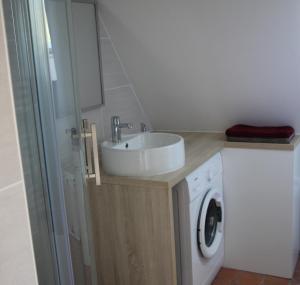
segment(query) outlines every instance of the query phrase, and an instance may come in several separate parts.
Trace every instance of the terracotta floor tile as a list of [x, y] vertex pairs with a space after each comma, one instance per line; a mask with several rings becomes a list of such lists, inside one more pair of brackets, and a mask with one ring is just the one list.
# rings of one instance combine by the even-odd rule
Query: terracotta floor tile
[[264, 280], [264, 285], [289, 285], [291, 280], [282, 278], [270, 276], [266, 276]]
[[293, 280], [271, 276], [260, 274], [242, 271], [236, 270], [234, 269], [222, 268], [216, 277], [212, 285], [300, 285], [300, 258], [299, 258], [295, 271], [294, 275]]
[[211, 285], [233, 285], [232, 280], [225, 280], [221, 278], [217, 277], [219, 278], [215, 279]]
[[235, 284], [233, 282], [236, 276], [237, 276], [238, 270], [230, 269], [226, 268], [222, 268], [219, 272], [216, 278], [212, 284], [213, 285], [231, 285]]
[[241, 271], [239, 271], [236, 277], [236, 284], [239, 285], [259, 285], [263, 284], [264, 279], [264, 275], [253, 273]]

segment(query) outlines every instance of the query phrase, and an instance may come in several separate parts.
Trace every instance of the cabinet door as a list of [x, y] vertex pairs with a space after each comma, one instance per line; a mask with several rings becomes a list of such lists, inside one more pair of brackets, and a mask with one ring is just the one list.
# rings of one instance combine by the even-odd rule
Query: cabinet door
[[93, 183], [89, 183], [88, 188], [91, 200], [92, 221], [93, 223], [97, 265], [98, 280], [101, 285], [176, 285], [176, 269], [175, 246], [172, 201], [171, 190], [164, 186], [160, 186], [149, 183], [149, 185], [134, 183], [126, 185], [122, 184], [107, 184], [105, 182], [99, 187]]
[[291, 278], [294, 264], [292, 251], [293, 235], [293, 172], [293, 151], [288, 151], [245, 149], [224, 149], [222, 153], [223, 157], [224, 173], [225, 231], [225, 266], [243, 270]]

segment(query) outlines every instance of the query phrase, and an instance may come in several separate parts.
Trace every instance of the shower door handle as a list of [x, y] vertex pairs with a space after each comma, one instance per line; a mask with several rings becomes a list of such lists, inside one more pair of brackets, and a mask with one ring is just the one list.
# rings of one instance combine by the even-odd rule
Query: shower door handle
[[96, 130], [96, 124], [94, 123], [91, 124], [92, 142], [92, 147], [94, 162], [94, 169], [95, 173], [96, 185], [100, 186], [101, 184], [100, 172], [99, 159], [98, 148]]
[[85, 176], [87, 179], [94, 178], [96, 179], [96, 185], [99, 186], [101, 185], [100, 169], [99, 162], [97, 138], [96, 129], [96, 124], [94, 123], [89, 124], [88, 120], [84, 119], [83, 121], [82, 119], [82, 137], [84, 141], [85, 151]]

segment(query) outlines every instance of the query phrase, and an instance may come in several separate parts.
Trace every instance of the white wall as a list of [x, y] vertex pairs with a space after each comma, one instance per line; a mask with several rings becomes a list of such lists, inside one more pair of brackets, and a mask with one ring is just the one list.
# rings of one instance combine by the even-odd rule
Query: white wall
[[26, 284], [38, 284], [37, 279], [30, 228], [21, 163], [18, 139], [16, 128], [16, 122], [12, 96], [12, 90], [9, 69], [6, 37], [5, 39], [3, 12], [1, 0], [0, 5], [0, 127], [2, 133], [0, 137], [0, 284], [13, 284], [17, 285]]
[[145, 110], [149, 116], [154, 128], [159, 129], [176, 129], [222, 131], [231, 124], [239, 122], [258, 124], [292, 124], [300, 131], [300, 0], [153, 0], [149, 1], [133, 0], [100, 0], [103, 18]]
[[96, 122], [97, 128], [97, 135], [99, 140], [102, 141], [111, 137], [111, 129], [110, 124], [112, 115], [119, 115], [122, 122], [128, 122], [133, 123], [134, 127], [132, 130], [123, 129], [121, 133], [128, 133], [140, 131], [140, 123], [143, 122], [151, 129], [151, 124], [148, 117], [143, 108], [136, 94], [133, 86], [127, 75], [127, 73], [123, 65], [122, 61], [117, 52], [113, 41], [107, 29], [105, 24], [99, 15], [101, 25], [100, 36], [103, 74], [105, 105], [94, 110], [83, 113], [82, 116], [92, 122]]

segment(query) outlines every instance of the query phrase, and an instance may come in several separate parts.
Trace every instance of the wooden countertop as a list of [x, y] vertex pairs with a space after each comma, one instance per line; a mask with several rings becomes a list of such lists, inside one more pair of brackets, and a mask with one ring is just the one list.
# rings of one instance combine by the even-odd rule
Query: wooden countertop
[[133, 185], [143, 185], [151, 183], [157, 186], [168, 186], [169, 189], [184, 179], [189, 174], [215, 154], [220, 151], [225, 147], [232, 148], [264, 149], [293, 151], [300, 142], [300, 136], [295, 137], [290, 144], [259, 143], [231, 142], [226, 141], [224, 134], [220, 133], [205, 133], [187, 132], [181, 133], [175, 132], [183, 137], [185, 142], [186, 160], [185, 166], [178, 170], [167, 174], [145, 177], [129, 177], [113, 176], [107, 175], [102, 172], [102, 183]]

